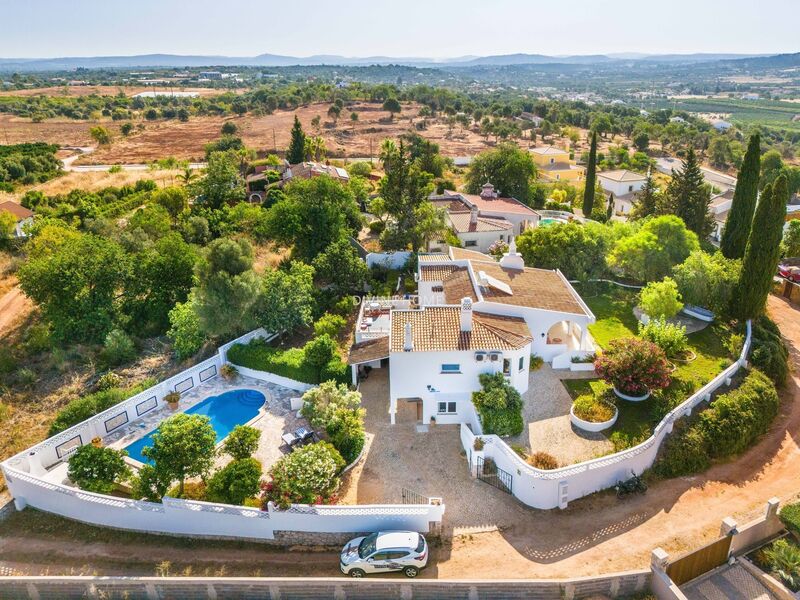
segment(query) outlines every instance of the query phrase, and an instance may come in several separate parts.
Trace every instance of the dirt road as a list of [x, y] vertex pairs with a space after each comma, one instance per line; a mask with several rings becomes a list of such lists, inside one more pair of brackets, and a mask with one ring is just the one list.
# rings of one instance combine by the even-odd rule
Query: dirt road
[[[658, 545], [675, 554], [716, 537], [722, 518], [731, 515], [743, 523], [761, 513], [768, 498], [792, 499], [800, 490], [800, 376], [800, 311], [778, 298], [770, 296], [769, 309], [789, 343], [795, 370], [783, 393], [782, 412], [769, 432], [758, 444], [733, 462], [716, 466], [699, 476], [655, 482], [646, 495], [619, 501], [610, 493], [598, 494], [574, 503], [565, 511], [535, 511], [515, 503], [518, 519], [515, 524], [484, 533], [454, 536], [432, 550], [432, 563], [423, 576], [443, 578], [540, 578], [590, 575], [647, 567], [651, 550]], [[199, 543], [99, 530], [84, 534], [85, 525], [50, 527], [47, 521], [34, 533], [24, 522], [53, 517], [20, 514], [12, 518], [22, 523], [0, 533], [0, 566], [24, 572], [94, 572], [106, 574], [151, 573], [161, 561], [171, 561], [172, 574], [179, 574], [190, 564], [195, 572], [238, 574], [326, 576], [336, 574], [336, 553], [300, 551], [287, 553], [240, 543], [235, 551], [217, 542]], [[497, 559], [486, 560], [488, 556], [503, 558], [503, 569], [497, 569]], [[499, 503], [509, 497], [497, 490]]]
[[21, 314], [31, 307], [31, 302], [23, 293], [19, 286], [15, 286], [0, 298], [0, 334], [4, 333], [15, 321]]

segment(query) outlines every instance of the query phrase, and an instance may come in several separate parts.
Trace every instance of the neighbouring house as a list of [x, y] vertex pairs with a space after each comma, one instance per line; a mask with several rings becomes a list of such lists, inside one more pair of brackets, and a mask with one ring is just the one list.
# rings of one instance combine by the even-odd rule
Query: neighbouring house
[[512, 238], [509, 250], [499, 262], [489, 256], [472, 250], [450, 247], [445, 252], [420, 254], [416, 274], [420, 289], [416, 297], [393, 300], [384, 299], [366, 300], [362, 305], [356, 327], [356, 342], [348, 355], [355, 384], [367, 373], [365, 367], [388, 368], [389, 390], [389, 412], [391, 423], [407, 419], [428, 423], [433, 416], [437, 423], [475, 423], [477, 418], [470, 394], [480, 389], [478, 376], [483, 373], [503, 373], [507, 381], [521, 393], [528, 391], [530, 359], [534, 354], [562, 366], [569, 366], [572, 356], [584, 356], [596, 349], [587, 328], [596, 318], [561, 272], [526, 267]]
[[627, 170], [616, 170], [598, 173], [597, 178], [600, 185], [605, 192], [607, 197], [612, 193], [614, 197], [614, 212], [619, 215], [627, 215], [632, 210], [636, 195], [645, 185], [647, 178], [645, 175]]
[[[263, 202], [268, 187], [273, 186], [282, 187], [294, 179], [308, 179], [318, 176], [330, 176], [345, 183], [349, 182], [349, 173], [343, 168], [324, 164], [317, 162], [305, 162], [293, 165], [285, 161], [280, 165], [259, 165], [255, 167], [254, 173], [246, 177], [246, 188], [249, 201], [258, 203]], [[277, 173], [278, 177], [273, 174]]]
[[730, 129], [733, 125], [729, 122], [722, 120], [719, 120], [712, 122], [712, 127], [716, 130], [720, 132], [724, 132]]
[[685, 119], [679, 116], [674, 116], [668, 120], [672, 123], [686, 123]]
[[523, 111], [517, 118], [518, 120], [527, 121], [533, 123], [534, 127], [539, 128], [544, 120], [545, 119], [532, 113]]
[[578, 181], [582, 181], [585, 176], [585, 168], [577, 165], [570, 160], [570, 153], [567, 151], [554, 146], [549, 146], [545, 147], [537, 147], [529, 150], [537, 167], [541, 179], [551, 182], [562, 181], [574, 182]]
[[[449, 226], [465, 247], [484, 252], [497, 240], [509, 242], [514, 235], [518, 235], [528, 227], [535, 226], [539, 218], [538, 213], [523, 203], [513, 198], [502, 197], [492, 184], [486, 183], [477, 195], [445, 190], [443, 194], [433, 194], [429, 198], [434, 205], [445, 210]], [[429, 251], [440, 250], [447, 247], [445, 240], [434, 240], [429, 246]]]
[[711, 234], [711, 240], [717, 242], [721, 241], [722, 232], [729, 213], [731, 208], [735, 189], [730, 187], [724, 192], [716, 195], [711, 198], [709, 205], [709, 210], [714, 220], [714, 229]]
[[14, 238], [21, 238], [28, 237], [24, 230], [27, 225], [32, 224], [34, 217], [34, 212], [16, 203], [9, 200], [4, 202], [0, 203], [0, 212], [7, 212], [11, 214], [16, 218], [16, 222], [14, 230], [12, 234]]

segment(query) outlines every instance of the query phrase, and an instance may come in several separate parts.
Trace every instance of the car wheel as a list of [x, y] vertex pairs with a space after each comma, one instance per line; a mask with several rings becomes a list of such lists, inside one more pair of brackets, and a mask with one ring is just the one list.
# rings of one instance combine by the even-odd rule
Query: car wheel
[[403, 571], [404, 575], [409, 578], [414, 578], [419, 574], [419, 570], [417, 567], [413, 566], [408, 566], [403, 569]]
[[350, 577], [357, 578], [363, 578], [365, 575], [365, 571], [361, 569], [355, 568], [351, 570], [350, 569], [349, 575]]

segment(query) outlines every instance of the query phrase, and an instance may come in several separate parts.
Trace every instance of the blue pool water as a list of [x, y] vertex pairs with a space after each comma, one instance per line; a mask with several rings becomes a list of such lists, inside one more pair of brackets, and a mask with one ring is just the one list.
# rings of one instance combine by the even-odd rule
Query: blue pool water
[[[255, 390], [240, 389], [226, 392], [217, 396], [209, 397], [185, 411], [186, 414], [205, 415], [209, 417], [216, 434], [216, 443], [222, 441], [233, 429], [237, 425], [243, 424], [256, 417], [260, 408], [266, 402], [263, 394]], [[130, 457], [142, 463], [151, 462], [142, 455], [142, 449], [146, 446], [152, 446], [152, 437], [157, 430], [156, 428], [143, 437], [125, 447]]]

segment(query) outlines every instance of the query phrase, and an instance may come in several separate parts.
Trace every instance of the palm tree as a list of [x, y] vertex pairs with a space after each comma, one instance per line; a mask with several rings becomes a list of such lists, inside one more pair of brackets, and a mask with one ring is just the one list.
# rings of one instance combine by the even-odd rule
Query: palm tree
[[178, 179], [181, 180], [184, 186], [188, 185], [190, 182], [197, 178], [197, 173], [193, 171], [190, 167], [187, 166], [182, 173], [177, 176]]

